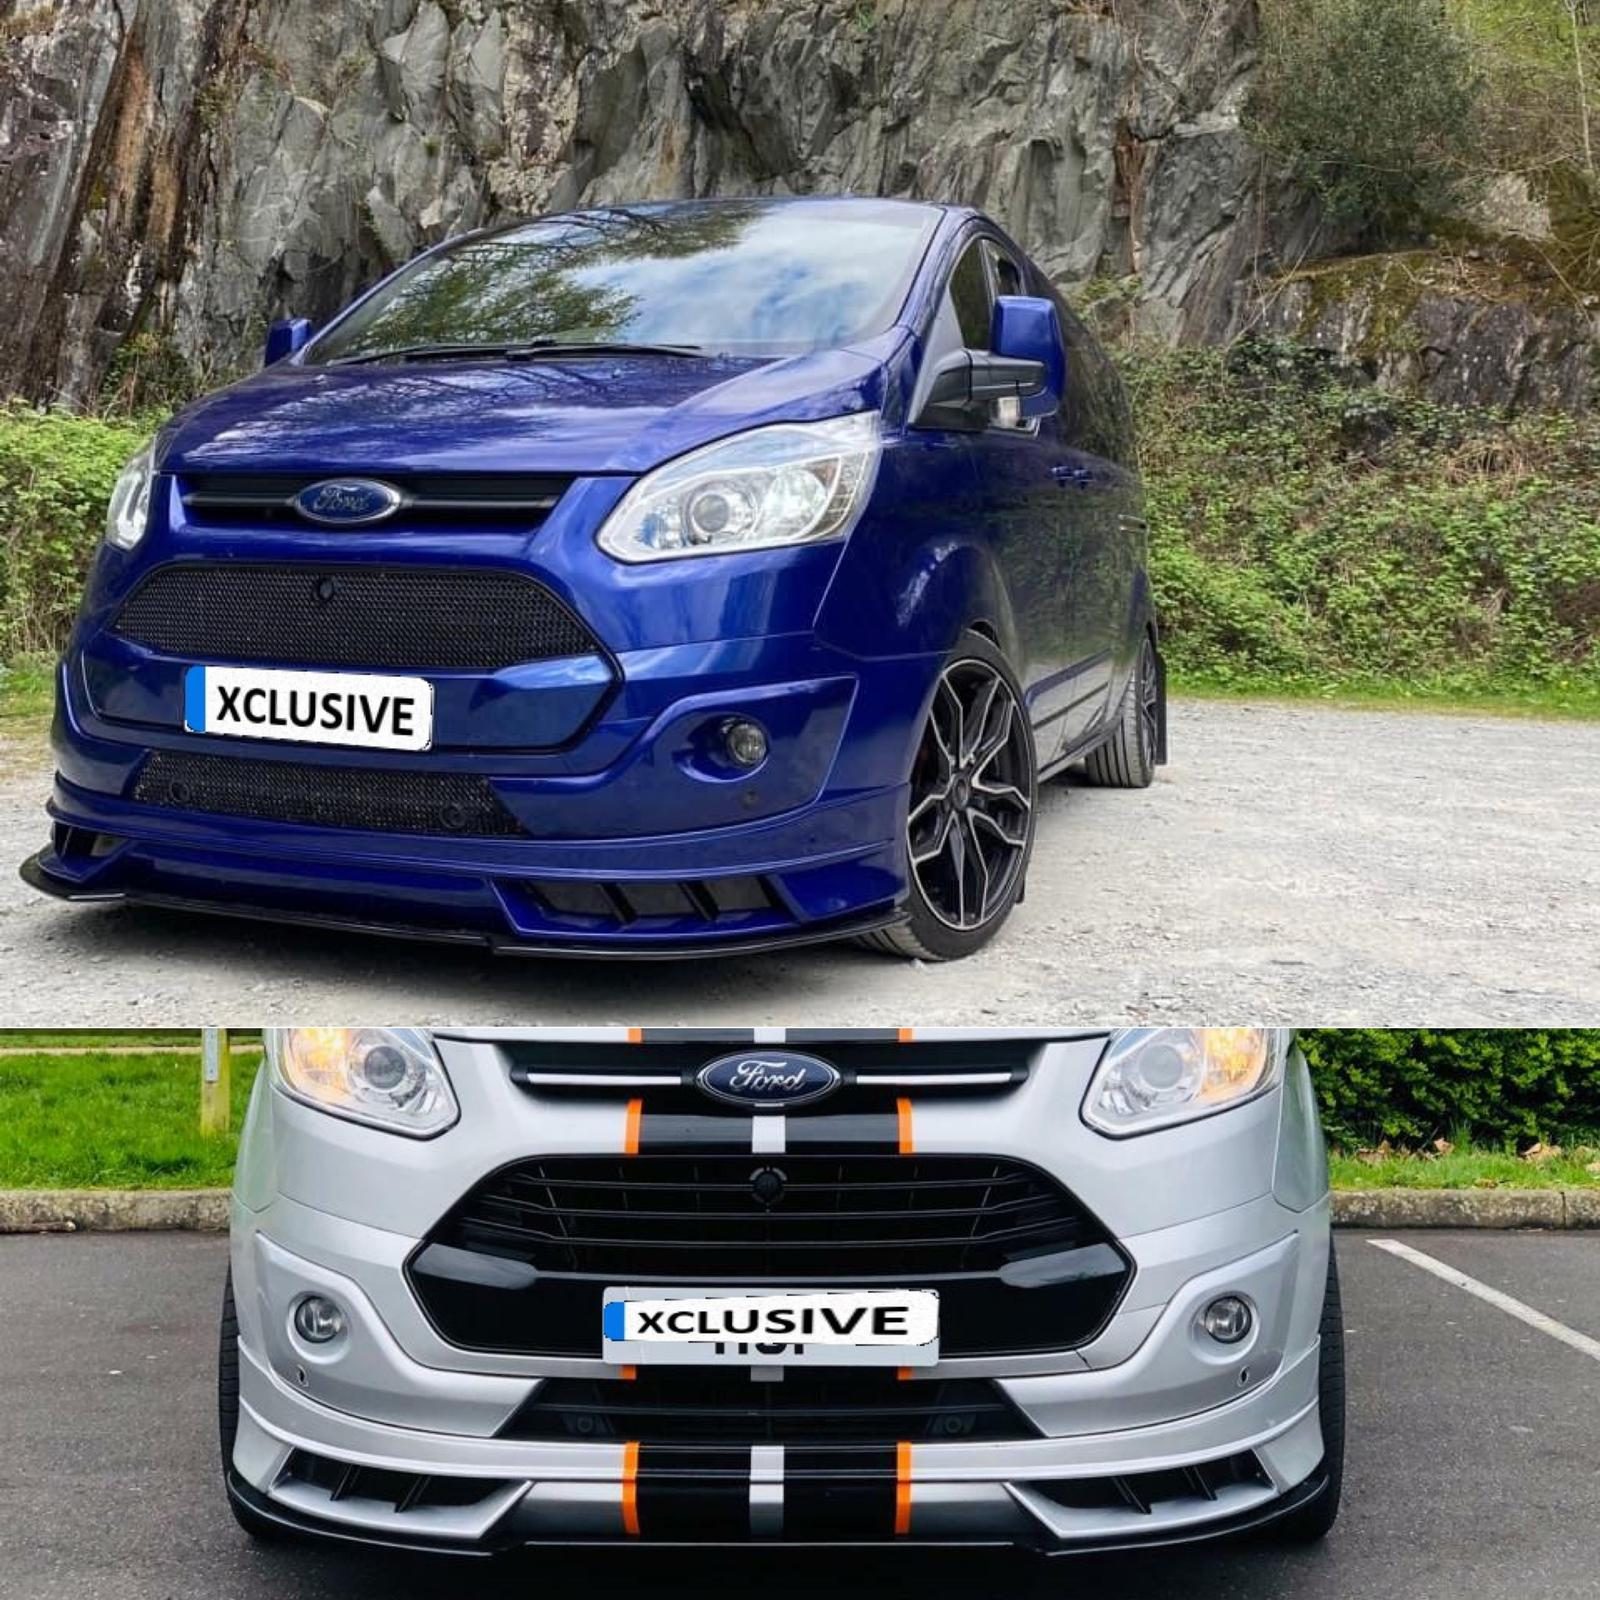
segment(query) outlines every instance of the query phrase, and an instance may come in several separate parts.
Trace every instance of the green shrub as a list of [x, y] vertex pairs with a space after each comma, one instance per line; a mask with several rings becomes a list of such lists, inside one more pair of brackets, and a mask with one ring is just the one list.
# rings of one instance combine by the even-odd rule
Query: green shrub
[[1303, 1031], [1299, 1036], [1312, 1070], [1330, 1141], [1345, 1149], [1372, 1147], [1384, 1139], [1415, 1149], [1443, 1136], [1465, 1137], [1490, 1148], [1524, 1146], [1540, 1139], [1551, 1143], [1593, 1141], [1600, 1133], [1600, 1030], [1336, 1030]]
[[1127, 354], [1123, 362], [1139, 420], [1152, 530], [1151, 565], [1171, 667], [1189, 684], [1317, 690], [1370, 687], [1468, 695], [1543, 691], [1548, 702], [1594, 707], [1600, 697], [1600, 422], [1561, 415], [1463, 411], [1380, 391], [1301, 345], [1249, 340], [1231, 349]]
[[5, 404], [0, 405], [0, 630], [0, 662], [27, 651], [55, 649], [62, 643], [78, 603], [87, 566], [102, 535], [107, 501], [118, 471], [146, 439], [149, 429], [131, 421], [107, 421]]
[[1455, 200], [1480, 141], [1476, 106], [1479, 90], [1472, 47], [1436, 0], [1268, 0], [1262, 7], [1262, 64], [1245, 109], [1244, 127], [1296, 183], [1319, 200], [1330, 222], [1372, 244], [1402, 236]]

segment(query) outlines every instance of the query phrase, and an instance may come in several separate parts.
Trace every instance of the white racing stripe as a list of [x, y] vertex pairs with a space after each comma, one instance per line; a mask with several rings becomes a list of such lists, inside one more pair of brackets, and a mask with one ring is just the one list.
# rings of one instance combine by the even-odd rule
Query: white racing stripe
[[782, 1535], [784, 1518], [784, 1446], [752, 1446], [749, 1491], [750, 1523], [751, 1533], [758, 1537], [776, 1537]]
[[1600, 1340], [1575, 1330], [1515, 1298], [1477, 1280], [1430, 1255], [1398, 1241], [1390, 1239], [1369, 1239], [1369, 1243], [1380, 1250], [1408, 1262], [1495, 1307], [1531, 1327], [1595, 1360], [1600, 1362]]
[[758, 1155], [781, 1155], [786, 1153], [786, 1117], [780, 1113], [762, 1113], [752, 1118], [752, 1153]]

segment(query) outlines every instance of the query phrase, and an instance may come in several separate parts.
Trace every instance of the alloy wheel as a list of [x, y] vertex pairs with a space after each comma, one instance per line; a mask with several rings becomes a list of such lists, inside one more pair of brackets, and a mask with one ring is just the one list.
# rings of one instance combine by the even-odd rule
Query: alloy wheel
[[941, 675], [914, 768], [907, 826], [908, 853], [913, 873], [929, 908], [947, 927], [977, 930], [1008, 907], [1026, 858], [1032, 823], [1033, 777], [1028, 728], [1017, 697], [1003, 675], [989, 662], [969, 657], [949, 665]]
[[1154, 765], [1159, 744], [1160, 690], [1152, 646], [1147, 638], [1142, 647], [1138, 668], [1139, 722], [1140, 753], [1143, 766], [1147, 769]]

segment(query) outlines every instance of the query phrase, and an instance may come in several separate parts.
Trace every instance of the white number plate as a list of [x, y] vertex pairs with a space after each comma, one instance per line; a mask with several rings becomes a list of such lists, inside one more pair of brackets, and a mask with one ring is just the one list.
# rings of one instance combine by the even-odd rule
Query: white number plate
[[186, 671], [184, 726], [190, 731], [215, 736], [417, 751], [432, 745], [433, 686], [423, 678], [360, 674], [194, 665]]
[[603, 1313], [604, 1358], [618, 1364], [734, 1365], [933, 1366], [939, 1359], [939, 1295], [933, 1290], [721, 1292], [612, 1288], [605, 1291]]

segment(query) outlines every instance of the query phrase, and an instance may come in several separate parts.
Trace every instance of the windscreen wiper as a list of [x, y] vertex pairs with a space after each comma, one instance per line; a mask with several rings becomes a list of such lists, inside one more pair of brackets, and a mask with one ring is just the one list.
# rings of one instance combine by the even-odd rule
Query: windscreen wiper
[[694, 357], [708, 353], [703, 345], [688, 344], [573, 341], [550, 339], [510, 344], [418, 344], [362, 353], [333, 359], [327, 365], [336, 366], [393, 361], [416, 361], [462, 359], [526, 360], [571, 355], [622, 354]]

